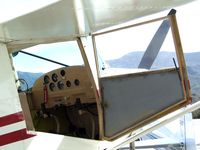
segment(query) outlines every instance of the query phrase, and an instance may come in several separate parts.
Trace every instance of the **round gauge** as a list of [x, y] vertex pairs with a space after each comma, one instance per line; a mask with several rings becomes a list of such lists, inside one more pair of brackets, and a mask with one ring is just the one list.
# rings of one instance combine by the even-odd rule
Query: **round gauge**
[[66, 82], [67, 87], [71, 87], [71, 82], [69, 81]]
[[51, 91], [54, 91], [56, 87], [54, 83], [50, 83], [49, 87]]
[[56, 81], [57, 83], [58, 77], [56, 73], [53, 73], [52, 75], [52, 79], [55, 83]]
[[59, 89], [63, 89], [64, 87], [64, 83], [61, 81], [59, 81], [57, 85]]
[[44, 78], [44, 83], [47, 84], [49, 83], [50, 79], [48, 75], [45, 75]]
[[75, 79], [74, 82], [75, 85], [78, 86], [80, 85], [80, 81], [77, 79]]
[[65, 70], [61, 70], [60, 72], [61, 76], [65, 76]]

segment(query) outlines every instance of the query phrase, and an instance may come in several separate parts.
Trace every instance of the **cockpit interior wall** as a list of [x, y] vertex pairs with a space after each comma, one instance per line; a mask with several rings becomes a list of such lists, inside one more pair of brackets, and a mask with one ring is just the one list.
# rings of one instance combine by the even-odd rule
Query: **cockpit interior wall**
[[35, 83], [32, 88], [32, 90], [26, 93], [29, 106], [34, 127], [36, 131], [40, 131], [65, 135], [85, 138], [94, 139], [98, 139], [99, 134], [98, 119], [98, 115], [95, 96], [93, 91], [92, 86], [85, 68], [85, 66], [73, 66], [71, 67], [66, 67], [57, 69], [47, 73], [40, 77]]

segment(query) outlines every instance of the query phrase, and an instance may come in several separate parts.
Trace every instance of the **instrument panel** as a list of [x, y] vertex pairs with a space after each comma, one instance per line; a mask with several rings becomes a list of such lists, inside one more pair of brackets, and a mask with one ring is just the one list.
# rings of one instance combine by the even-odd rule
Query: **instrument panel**
[[92, 85], [89, 78], [85, 67], [83, 66], [72, 66], [70, 67], [66, 67], [57, 69], [47, 73], [39, 78], [35, 83], [32, 89], [32, 99], [34, 107], [39, 109], [41, 106], [41, 104], [45, 102], [45, 98], [47, 99], [46, 106], [48, 108], [54, 107], [56, 105], [61, 105], [61, 104], [69, 106], [69, 105], [73, 105], [77, 100], [80, 100], [82, 104], [83, 103], [94, 103], [95, 101], [95, 96], [92, 87]]
[[[71, 72], [68, 77], [68, 75], [66, 75], [66, 73], [65, 69], [60, 69], [62, 70], [54, 72], [51, 74], [45, 75], [43, 78], [43, 83], [46, 85], [48, 85], [49, 90], [53, 92], [54, 91], [58, 90], [62, 90], [66, 88], [70, 88], [72, 86], [79, 86], [80, 84], [80, 80], [78, 78], [74, 79], [71, 78], [71, 80], [69, 79]], [[66, 80], [67, 77], [69, 80]], [[59, 72], [59, 74], [57, 73], [55, 72]], [[83, 73], [83, 70], [82, 71]]]

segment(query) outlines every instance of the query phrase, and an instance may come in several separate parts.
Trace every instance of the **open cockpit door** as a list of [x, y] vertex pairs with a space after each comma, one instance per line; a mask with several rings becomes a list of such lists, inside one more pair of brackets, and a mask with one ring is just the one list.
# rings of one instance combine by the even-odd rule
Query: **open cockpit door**
[[[109, 60], [106, 61], [110, 67], [103, 70], [99, 70], [99, 82], [101, 95], [101, 99], [103, 111], [103, 138], [105, 139], [112, 140], [129, 132], [142, 127], [155, 120], [162, 117], [167, 114], [183, 107], [191, 101], [190, 90], [186, 68], [175, 16], [176, 10], [171, 10], [169, 14], [165, 17], [160, 18], [108, 31], [93, 34], [93, 38], [94, 48], [99, 51], [99, 50], [103, 49], [107, 52], [101, 52], [101, 54], [111, 53], [111, 57], [118, 54], [117, 49], [117, 44], [124, 41], [131, 41], [131, 44], [126, 44], [121, 47], [121, 51], [127, 51], [127, 52], [120, 57]], [[135, 52], [131, 52], [126, 50], [126, 46], [132, 44], [135, 49]], [[103, 47], [101, 41], [103, 38], [107, 40], [107, 49]], [[131, 36], [123, 36], [122, 32], [131, 33], [135, 28], [135, 30]], [[155, 33], [147, 43], [146, 41], [148, 36], [150, 37], [148, 32]], [[122, 40], [118, 42], [114, 41], [117, 36]], [[152, 24], [157, 25], [157, 29], [152, 28]], [[111, 50], [111, 45], [114, 46], [114, 51]], [[175, 52], [170, 52], [173, 48]], [[143, 52], [138, 50], [141, 50], [139, 48], [143, 49]], [[116, 32], [121, 32], [118, 34], [114, 32]], [[138, 28], [143, 25], [144, 27]], [[146, 26], [150, 25], [150, 27], [146, 27]], [[132, 51], [134, 48], [130, 48]]]
[[143, 125], [160, 117], [172, 110], [172, 108], [180, 107], [181, 105], [177, 106], [185, 100], [183, 87], [177, 71], [174, 69], [167, 69], [165, 70], [160, 70], [156, 71], [133, 74], [101, 78], [100, 83], [102, 91], [102, 95], [104, 111], [104, 130], [105, 136], [110, 138], [122, 132], [126, 131], [132, 127], [137, 128], [142, 127]]

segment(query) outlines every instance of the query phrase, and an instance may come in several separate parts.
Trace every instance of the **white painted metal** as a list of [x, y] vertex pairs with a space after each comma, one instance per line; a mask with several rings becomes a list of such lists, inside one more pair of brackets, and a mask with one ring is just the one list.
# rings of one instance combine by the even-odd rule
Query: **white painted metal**
[[[63, 0], [56, 3], [34, 12], [25, 15], [4, 23], [0, 24], [0, 30], [3, 30], [4, 36], [0, 38], [1, 41], [5, 42], [9, 42], [8, 47], [10, 51], [23, 48], [28, 47], [42, 43], [47, 43], [59, 41], [70, 40], [74, 39], [74, 38], [89, 34], [104, 28], [119, 24], [137, 18], [155, 13], [164, 10], [184, 4], [193, 1], [191, 0], [183, 0], [179, 1], [175, 0], [168, 1], [164, 0], [156, 1], [158, 0], [139, 0], [125, 0], [121, 1], [111, 0], [94, 0], [80, 1]], [[79, 28], [77, 24], [82, 24], [86, 27]], [[79, 22], [78, 23], [76, 17], [79, 17]]]
[[184, 140], [185, 145], [185, 149], [188, 150], [196, 150], [196, 143], [195, 139], [194, 130], [192, 123], [192, 114], [190, 113], [191, 114], [186, 114], [184, 117], [184, 123], [185, 123], [184, 125], [185, 129], [183, 133], [184, 133], [185, 137], [185, 142]]
[[[0, 74], [0, 117], [6, 116], [8, 115], [22, 111], [20, 104], [19, 98], [15, 82], [14, 73], [12, 69], [12, 67], [9, 55], [5, 44], [0, 43], [0, 67], [1, 65]], [[18, 124], [14, 124], [9, 126], [1, 127], [0, 126], [0, 131], [1, 131], [0, 135], [5, 134], [9, 132], [16, 131], [16, 130], [22, 128], [20, 127], [25, 127], [25, 122], [23, 121]], [[20, 143], [19, 145], [18, 143], [18, 148], [22, 147], [22, 143]]]
[[12, 19], [23, 15], [34, 11], [40, 9], [41, 9], [46, 6], [59, 1], [60, 0], [43, 0], [45, 1], [37, 0], [23, 0], [19, 1], [11, 0], [7, 0], [5, 1], [1, 1], [0, 10], [1, 10], [0, 17], [0, 22], [5, 22]]
[[26, 126], [25, 121], [21, 121], [21, 122], [14, 123], [6, 126], [1, 127], [0, 130], [0, 135], [6, 134], [12, 132], [22, 129], [26, 128]]
[[195, 137], [196, 146], [197, 150], [200, 150], [200, 136], [199, 132], [200, 134], [199, 130], [200, 124], [200, 119], [193, 119], [192, 122], [193, 127], [194, 131]]
[[0, 117], [15, 113], [21, 111], [22, 111], [19, 100], [19, 98], [15, 82], [14, 73], [12, 69], [12, 67], [9, 55], [5, 44], [0, 43], [0, 67], [1, 65], [0, 74], [0, 95]]
[[[180, 142], [175, 140], [176, 139], [166, 138], [162, 138], [158, 139], [139, 141], [135, 141], [135, 148], [138, 149], [148, 149], [163, 148], [168, 148], [170, 147], [183, 149], [184, 145], [183, 147], [183, 143]], [[120, 150], [126, 150], [124, 149], [128, 150], [128, 147], [121, 147]]]
[[86, 32], [86, 22], [87, 20], [85, 18], [84, 9], [83, 2], [79, 0], [74, 0], [74, 4], [75, 14], [76, 18], [75, 16], [77, 22], [78, 32], [79, 35], [84, 35]]
[[22, 150], [47, 150], [45, 149], [52, 150], [99, 150], [99, 141], [84, 139], [66, 136], [54, 134], [45, 133], [37, 132], [37, 136], [21, 141], [17, 142], [7, 145], [1, 147], [1, 150], [15, 150], [13, 149]]

